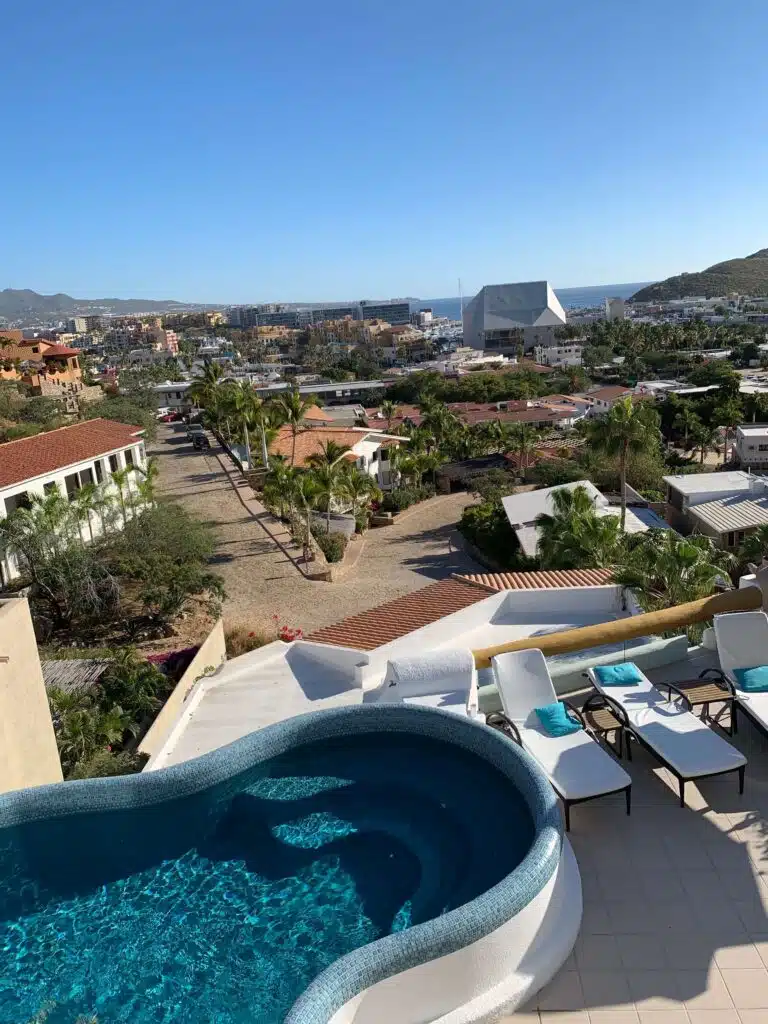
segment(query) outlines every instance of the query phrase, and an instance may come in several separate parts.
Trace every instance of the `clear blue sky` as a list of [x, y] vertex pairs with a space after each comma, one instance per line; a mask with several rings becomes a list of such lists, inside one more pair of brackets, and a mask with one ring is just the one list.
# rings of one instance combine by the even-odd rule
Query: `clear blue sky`
[[0, 286], [69, 292], [79, 297], [145, 297], [218, 302], [452, 295], [459, 274], [468, 293], [487, 283], [546, 277], [557, 287], [655, 279], [768, 246], [768, 4], [763, 0], [647, 0], [643, 3], [614, 0], [217, 0], [133, 0], [129, 2], [26, 0], [5, 5], [2, 17], [3, 89], [0, 189]]

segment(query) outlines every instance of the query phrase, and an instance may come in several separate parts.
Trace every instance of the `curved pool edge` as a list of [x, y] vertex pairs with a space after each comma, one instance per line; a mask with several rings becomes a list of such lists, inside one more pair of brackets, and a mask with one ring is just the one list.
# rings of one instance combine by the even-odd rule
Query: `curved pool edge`
[[193, 760], [152, 773], [49, 785], [0, 795], [0, 828], [40, 819], [147, 806], [200, 792], [300, 745], [344, 735], [378, 732], [406, 732], [452, 743], [482, 758], [510, 780], [526, 801], [534, 823], [534, 840], [524, 860], [495, 886], [468, 903], [440, 917], [362, 946], [335, 961], [310, 984], [289, 1010], [285, 1024], [329, 1024], [341, 1009], [379, 983], [467, 948], [509, 924], [548, 886], [562, 861], [563, 824], [552, 787], [527, 754], [500, 733], [468, 719], [436, 709], [391, 705], [358, 705], [314, 712], [277, 723]]

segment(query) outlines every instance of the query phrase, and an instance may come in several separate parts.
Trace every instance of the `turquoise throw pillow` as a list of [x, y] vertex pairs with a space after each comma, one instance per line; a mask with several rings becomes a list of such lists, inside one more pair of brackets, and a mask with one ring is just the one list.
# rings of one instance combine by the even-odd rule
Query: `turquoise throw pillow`
[[634, 663], [629, 662], [620, 664], [595, 667], [594, 671], [601, 685], [606, 687], [617, 686], [631, 686], [639, 684], [642, 680], [642, 675]]
[[545, 732], [549, 735], [555, 737], [561, 737], [578, 731], [582, 728], [568, 716], [565, 706], [559, 701], [534, 710], [538, 717]]
[[764, 665], [750, 668], [741, 668], [733, 670], [736, 678], [739, 689], [745, 692], [763, 692], [768, 691], [768, 665]]

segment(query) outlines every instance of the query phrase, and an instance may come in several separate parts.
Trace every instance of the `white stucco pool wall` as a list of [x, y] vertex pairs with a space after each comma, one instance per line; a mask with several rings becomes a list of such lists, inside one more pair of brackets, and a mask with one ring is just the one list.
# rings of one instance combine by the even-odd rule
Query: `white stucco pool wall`
[[485, 937], [457, 951], [392, 976], [366, 990], [340, 1008], [328, 1024], [437, 1024], [487, 1024], [523, 1005], [555, 975], [570, 954], [577, 937], [582, 918], [582, 890], [577, 862], [569, 842], [565, 837], [558, 869], [544, 888], [521, 912]]

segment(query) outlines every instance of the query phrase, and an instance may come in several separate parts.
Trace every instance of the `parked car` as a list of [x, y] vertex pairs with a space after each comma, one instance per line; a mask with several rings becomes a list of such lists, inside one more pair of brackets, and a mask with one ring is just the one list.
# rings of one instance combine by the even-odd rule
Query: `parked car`
[[192, 439], [192, 445], [195, 450], [204, 450], [210, 448], [210, 443], [208, 437], [203, 433], [196, 433]]
[[159, 417], [159, 421], [165, 423], [170, 423], [177, 422], [182, 418], [178, 412], [171, 412], [162, 415]]
[[198, 423], [187, 425], [186, 430], [187, 437], [191, 439], [196, 435], [205, 435], [204, 429], [202, 425]]

